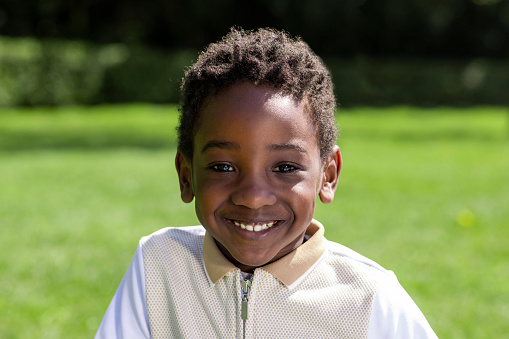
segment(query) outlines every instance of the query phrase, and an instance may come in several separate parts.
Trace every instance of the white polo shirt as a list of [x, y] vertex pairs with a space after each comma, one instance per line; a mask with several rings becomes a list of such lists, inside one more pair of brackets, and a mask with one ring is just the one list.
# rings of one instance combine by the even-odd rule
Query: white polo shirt
[[374, 262], [343, 246], [325, 239], [323, 226], [314, 219], [306, 231], [309, 240], [287, 255], [276, 261], [255, 270], [247, 304], [249, 312], [246, 320], [241, 318], [242, 297], [241, 286], [242, 276], [240, 270], [224, 257], [209, 234], [201, 226], [166, 228], [142, 238], [129, 268], [106, 312], [95, 338], [358, 338], [379, 339], [384, 338], [411, 339], [437, 338], [422, 313], [401, 286], [392, 272], [384, 269]]

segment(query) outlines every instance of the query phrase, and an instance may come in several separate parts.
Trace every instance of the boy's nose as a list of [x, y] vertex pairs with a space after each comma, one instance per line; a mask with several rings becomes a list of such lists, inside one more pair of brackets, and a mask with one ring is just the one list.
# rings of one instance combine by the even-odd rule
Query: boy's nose
[[232, 201], [235, 205], [247, 207], [251, 209], [256, 209], [261, 207], [275, 204], [276, 200], [276, 196], [273, 192], [271, 185], [255, 177], [246, 177], [238, 183], [232, 196]]

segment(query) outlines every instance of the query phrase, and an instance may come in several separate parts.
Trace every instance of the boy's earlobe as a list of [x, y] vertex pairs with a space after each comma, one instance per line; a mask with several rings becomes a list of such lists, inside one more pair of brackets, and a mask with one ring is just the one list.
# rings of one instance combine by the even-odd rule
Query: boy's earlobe
[[192, 188], [191, 180], [192, 174], [191, 164], [179, 150], [177, 152], [175, 159], [175, 164], [179, 180], [180, 189], [181, 193], [181, 198], [183, 202], [188, 203], [192, 202], [194, 195]]
[[323, 203], [328, 204], [332, 202], [337, 188], [338, 180], [339, 176], [342, 166], [342, 159], [340, 151], [339, 146], [334, 146], [332, 155], [327, 159], [324, 165], [324, 179], [319, 194], [320, 199]]

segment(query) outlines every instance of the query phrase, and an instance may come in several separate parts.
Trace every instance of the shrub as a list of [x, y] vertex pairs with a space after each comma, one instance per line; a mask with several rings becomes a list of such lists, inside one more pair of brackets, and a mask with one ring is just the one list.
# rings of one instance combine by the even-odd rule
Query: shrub
[[[64, 105], [133, 102], [176, 103], [179, 99], [179, 86], [185, 67], [191, 65], [197, 55], [197, 51], [163, 51], [140, 46], [129, 46], [121, 44], [113, 44], [97, 46], [82, 42], [70, 41], [37, 40], [28, 38], [10, 38], [0, 37], [0, 106]], [[332, 74], [338, 99], [343, 106], [362, 105], [383, 105], [406, 104], [423, 106], [440, 105], [454, 105], [458, 106], [479, 104], [498, 105], [509, 105], [509, 62], [505, 60], [478, 59], [474, 60], [388, 59], [375, 59], [366, 57], [352, 59], [324, 58]]]
[[406, 60], [357, 58], [349, 61], [334, 59], [325, 60], [331, 71], [336, 88], [336, 93], [340, 103], [347, 105], [387, 105], [408, 104], [421, 106], [448, 105], [460, 106], [485, 104], [492, 105], [509, 105], [509, 62], [483, 59], [471, 60]]
[[104, 102], [129, 102], [138, 101], [163, 103], [164, 102], [178, 102], [178, 90], [185, 65], [189, 65], [197, 53], [184, 51], [165, 53], [141, 47], [118, 44], [95, 46], [83, 42], [46, 40], [40, 41], [29, 38], [10, 38], [0, 37], [0, 106], [66, 105], [77, 104], [94, 104]]
[[0, 105], [4, 106], [23, 105], [49, 105], [80, 104], [93, 102], [102, 84], [104, 72], [107, 68], [124, 61], [125, 57], [125, 48], [120, 45], [112, 45], [101, 47], [95, 47], [82, 42], [42, 41], [26, 38], [19, 39], [7, 38], [0, 38]]

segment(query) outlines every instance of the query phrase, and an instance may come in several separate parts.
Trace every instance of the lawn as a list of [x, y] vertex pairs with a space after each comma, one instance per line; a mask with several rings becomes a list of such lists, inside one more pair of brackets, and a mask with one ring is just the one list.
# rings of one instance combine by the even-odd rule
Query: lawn
[[[119, 106], [13, 109], [0, 113], [0, 247], [4, 254], [0, 258], [0, 338], [91, 338], [132, 257], [139, 238], [162, 227], [196, 224], [193, 207], [180, 201], [173, 165], [177, 112], [174, 106], [128, 105]], [[509, 112], [501, 108], [482, 107], [465, 109], [392, 107], [383, 109], [363, 108], [339, 110], [338, 118], [341, 128], [339, 143], [344, 157], [344, 165], [335, 201], [329, 206], [318, 204], [316, 218], [326, 225], [326, 236], [351, 248], [395, 271], [400, 281], [422, 310], [440, 338], [500, 338], [509, 333], [509, 227]]]

